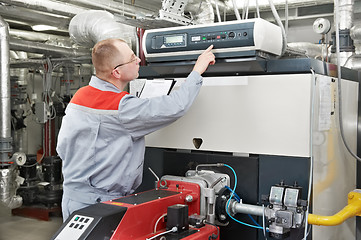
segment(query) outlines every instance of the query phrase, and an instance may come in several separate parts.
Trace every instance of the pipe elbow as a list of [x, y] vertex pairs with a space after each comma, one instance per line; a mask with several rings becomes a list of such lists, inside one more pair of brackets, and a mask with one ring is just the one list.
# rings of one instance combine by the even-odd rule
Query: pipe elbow
[[333, 226], [338, 225], [342, 223], [348, 219], [355, 216], [361, 216], [361, 190], [357, 189], [348, 194], [348, 205], [344, 207], [341, 211], [332, 216], [322, 216], [313, 214], [309, 214], [308, 217], [308, 223], [314, 225]]

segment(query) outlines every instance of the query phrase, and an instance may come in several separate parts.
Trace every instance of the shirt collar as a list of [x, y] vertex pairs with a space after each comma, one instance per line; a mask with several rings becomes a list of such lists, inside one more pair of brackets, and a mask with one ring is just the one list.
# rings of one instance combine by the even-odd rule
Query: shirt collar
[[121, 91], [116, 87], [112, 84], [95, 76], [92, 76], [90, 80], [89, 85], [102, 91], [110, 91], [119, 93], [123, 91]]

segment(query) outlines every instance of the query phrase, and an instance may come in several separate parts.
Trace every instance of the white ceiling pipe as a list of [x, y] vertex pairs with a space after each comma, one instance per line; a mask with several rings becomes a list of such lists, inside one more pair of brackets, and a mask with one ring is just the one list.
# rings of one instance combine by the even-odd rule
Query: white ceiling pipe
[[361, 25], [355, 25], [351, 28], [350, 33], [350, 35], [353, 40], [361, 40]]
[[75, 15], [79, 13], [87, 10], [87, 8], [72, 5], [65, 2], [57, 2], [49, 0], [1, 0], [2, 3], [6, 3], [10, 5], [18, 6], [26, 8], [44, 12], [56, 14], [64, 16], [72, 17]]
[[[7, 139], [11, 138], [11, 133], [10, 112], [10, 73], [9, 62], [10, 58], [9, 41], [9, 37], [8, 24], [4, 21], [2, 17], [0, 17], [0, 102], [0, 116], [1, 120], [0, 133], [0, 139]], [[8, 159], [7, 154], [9, 154], [5, 152], [5, 156], [1, 156], [0, 162], [4, 157]]]
[[352, 27], [353, 23], [353, 12], [354, 0], [340, 0], [339, 3], [339, 17], [340, 23], [339, 28], [340, 30], [345, 29], [349, 29]]
[[56, 45], [69, 47], [73, 44], [71, 41], [70, 37], [62, 36], [58, 35], [48, 34], [45, 33], [28, 31], [15, 29], [10, 29], [9, 32], [11, 37], [17, 37], [25, 40], [43, 42], [45, 42], [60, 43]]
[[151, 15], [155, 13], [146, 9], [126, 4], [123, 5], [121, 2], [117, 2], [110, 0], [104, 0], [100, 1], [96, 0], [69, 0], [66, 2], [68, 2], [75, 5], [84, 7], [88, 8], [92, 10], [105, 10], [111, 13], [118, 14], [123, 14], [132, 16], [136, 16], [137, 14], [141, 13], [145, 15]]
[[292, 49], [295, 49], [302, 52], [305, 52], [305, 55], [311, 58], [320, 58], [324, 59], [327, 57], [328, 53], [327, 46], [325, 45], [309, 43], [310, 42], [296, 42], [292, 43], [289, 43], [286, 45]]
[[65, 17], [57, 16], [46, 14], [45, 13], [21, 7], [9, 6], [0, 6], [0, 14], [4, 19], [9, 20], [14, 20], [23, 22], [28, 24], [29, 26], [39, 24], [44, 24], [52, 26], [56, 26], [58, 29], [67, 30], [70, 21], [70, 17]]
[[90, 55], [90, 50], [86, 49], [85, 50], [81, 49], [70, 48], [62, 47], [46, 44], [29, 41], [22, 40], [20, 39], [16, 39], [12, 38], [10, 42], [10, 48], [11, 50], [28, 52], [32, 53], [36, 53], [45, 54], [45, 55], [54, 57], [55, 56], [63, 56], [76, 57], [86, 55]]
[[[214, 12], [213, 7], [210, 1], [210, 0], [203, 1], [195, 0], [190, 0], [187, 5], [186, 4], [185, 10], [191, 12], [194, 18], [195, 19], [191, 22], [196, 25], [199, 24], [214, 23]], [[201, 7], [200, 5], [201, 2]]]
[[39, 11], [56, 14], [58, 15], [72, 17], [79, 13], [83, 12], [90, 9], [100, 9], [107, 10], [112, 13], [123, 14], [131, 16], [135, 16], [140, 13], [147, 14], [154, 14], [154, 12], [146, 10], [142, 8], [128, 5], [129, 4], [125, 4], [123, 9], [123, 4], [108, 0], [101, 1], [75, 0], [71, 0], [62, 2], [47, 0], [2, 0], [1, 2], [11, 5], [23, 7]]
[[124, 40], [131, 46], [133, 41], [136, 37], [135, 28], [127, 25], [122, 24], [117, 22], [112, 14], [106, 11], [96, 10], [89, 10], [89, 11], [81, 13], [72, 18], [69, 27], [69, 33], [72, 40], [82, 46], [86, 46], [91, 48], [98, 42], [105, 39], [114, 38], [119, 38]]

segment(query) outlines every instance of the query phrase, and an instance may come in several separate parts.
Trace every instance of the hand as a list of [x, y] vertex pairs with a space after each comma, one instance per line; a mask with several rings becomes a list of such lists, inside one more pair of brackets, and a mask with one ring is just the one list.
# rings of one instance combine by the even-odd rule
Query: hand
[[199, 56], [197, 61], [193, 69], [193, 71], [197, 71], [200, 74], [204, 73], [210, 63], [211, 66], [215, 64], [215, 57], [211, 50], [212, 50], [213, 46], [214, 45], [211, 45]]

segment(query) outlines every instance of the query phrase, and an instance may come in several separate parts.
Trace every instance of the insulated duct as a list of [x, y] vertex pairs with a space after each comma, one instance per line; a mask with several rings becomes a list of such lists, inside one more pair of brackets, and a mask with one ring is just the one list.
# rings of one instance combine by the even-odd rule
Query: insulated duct
[[[340, 43], [339, 46], [340, 56], [340, 60], [339, 65], [344, 66], [347, 62], [347, 61], [353, 53], [355, 49], [351, 35], [350, 30], [353, 24], [353, 16], [354, 0], [340, 0], [338, 4], [338, 9], [339, 23], [336, 19], [336, 4], [334, 10], [335, 14], [335, 18], [334, 20], [335, 24], [335, 28], [339, 28], [339, 36], [338, 38]], [[337, 36], [336, 32], [331, 34], [334, 44], [331, 49], [332, 54], [330, 60], [331, 63], [337, 64], [336, 47], [336, 40]]]
[[28, 52], [35, 53], [44, 54], [47, 56], [61, 56], [76, 57], [86, 55], [90, 56], [90, 51], [87, 49], [78, 49], [63, 47], [56, 46], [42, 43], [39, 43], [35, 42], [12, 38], [10, 42], [10, 48], [11, 50]]
[[0, 16], [0, 99], [0, 114], [1, 118], [0, 135], [0, 203], [8, 207], [13, 208], [21, 206], [22, 202], [22, 198], [14, 194], [19, 185], [16, 181], [17, 175], [14, 168], [14, 164], [10, 163], [9, 155], [12, 153], [11, 124], [10, 111], [10, 70], [9, 63], [10, 59], [9, 40], [9, 35], [8, 24]]
[[328, 54], [327, 45], [317, 44], [315, 44], [307, 42], [297, 42], [293, 43], [289, 43], [286, 45], [292, 49], [295, 49], [299, 51], [304, 52], [307, 57], [314, 58], [319, 58], [323, 59], [327, 58]]
[[190, 0], [186, 6], [185, 11], [192, 13], [193, 17], [192, 23], [196, 25], [201, 24], [214, 23], [214, 12], [212, 4], [211, 4], [210, 0], [203, 1], [195, 0]]
[[11, 128], [10, 109], [11, 111], [10, 102], [10, 71], [9, 62], [10, 58], [9, 41], [9, 35], [8, 24], [0, 16], [0, 92], [1, 101], [0, 104], [0, 113], [1, 119], [0, 134], [0, 160], [1, 166], [9, 161], [8, 155], [12, 152], [11, 141]]
[[5, 5], [0, 7], [0, 15], [5, 19], [9, 21], [9, 22], [13, 20], [17, 22], [21, 22], [27, 25], [31, 26], [39, 24], [44, 24], [52, 26], [56, 26], [58, 29], [67, 30], [69, 24], [70, 18], [65, 16], [57, 16], [51, 15], [46, 12], [42, 11], [37, 11], [21, 7], [11, 6], [7, 6]]
[[340, 24], [339, 28], [340, 30], [347, 29], [351, 29], [351, 28], [353, 24], [353, 12], [354, 0], [340, 0], [339, 3], [339, 8]]
[[99, 41], [111, 38], [118, 38], [122, 39], [127, 42], [131, 46], [135, 43], [136, 35], [135, 28], [127, 25], [116, 22], [114, 15], [106, 11], [94, 10], [90, 10], [85, 12], [78, 14], [70, 21], [69, 29], [69, 33], [72, 40], [74, 40], [77, 44], [91, 48]]
[[361, 41], [361, 25], [356, 25], [352, 27], [350, 31], [351, 38], [355, 41], [356, 40]]
[[59, 2], [46, 0], [40, 0], [42, 1], [36, 0], [3, 0], [0, 2], [5, 3], [11, 5], [18, 6], [42, 12], [46, 12], [60, 15], [65, 16], [72, 17], [77, 14], [83, 11], [86, 11], [86, 8], [76, 6]]
[[73, 44], [70, 38], [68, 37], [38, 32], [29, 31], [14, 29], [10, 29], [9, 32], [11, 37], [15, 38], [19, 38], [24, 40], [35, 41], [45, 43], [52, 43], [57, 46], [72, 47]]

